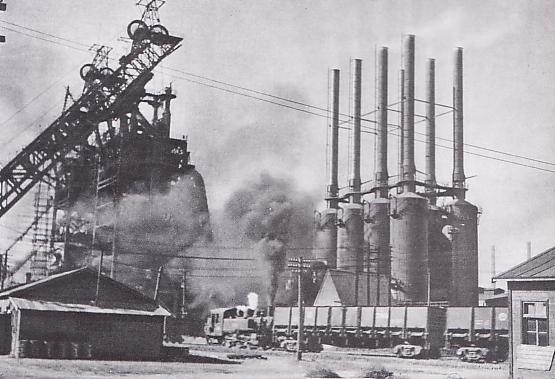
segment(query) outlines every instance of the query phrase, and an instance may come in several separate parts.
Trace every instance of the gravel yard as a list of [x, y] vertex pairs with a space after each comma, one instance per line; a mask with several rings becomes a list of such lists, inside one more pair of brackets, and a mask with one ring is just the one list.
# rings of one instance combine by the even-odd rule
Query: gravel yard
[[[48, 360], [40, 359], [17, 359], [6, 357], [0, 357], [0, 377], [35, 378], [168, 378], [279, 378], [287, 379], [304, 378], [307, 372], [315, 369], [326, 368], [334, 371], [344, 378], [357, 378], [366, 370], [384, 368], [395, 373], [395, 379], [466, 379], [507, 378], [508, 368], [507, 363], [495, 364], [471, 364], [448, 358], [437, 360], [405, 360], [396, 358], [355, 355], [348, 351], [334, 351], [317, 354], [311, 353], [304, 354], [302, 362], [296, 362], [294, 354], [274, 351], [263, 352], [192, 345], [188, 362], [135, 362]], [[242, 356], [249, 355], [253, 358], [228, 360], [230, 354]]]

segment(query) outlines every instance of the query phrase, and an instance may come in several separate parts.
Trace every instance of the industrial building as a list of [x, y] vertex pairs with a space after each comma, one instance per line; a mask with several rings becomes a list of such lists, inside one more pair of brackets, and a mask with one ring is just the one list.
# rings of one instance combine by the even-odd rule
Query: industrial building
[[[362, 60], [356, 59], [351, 61], [350, 95], [349, 180], [345, 190], [339, 191], [338, 171], [340, 114], [339, 105], [340, 72], [336, 69], [330, 71], [331, 132], [328, 152], [329, 174], [326, 198], [327, 208], [318, 213], [314, 258], [325, 263], [332, 273], [326, 277], [332, 279], [334, 269], [353, 273], [353, 277], [368, 275], [375, 277], [372, 281], [346, 280], [353, 285], [350, 292], [358, 293], [356, 286], [369, 286], [363, 291], [376, 293], [370, 297], [376, 301], [381, 290], [376, 279], [385, 275], [388, 288], [387, 305], [439, 303], [452, 306], [478, 306], [478, 252], [477, 231], [479, 208], [466, 200], [463, 140], [463, 49], [457, 47], [454, 52], [453, 106], [436, 103], [435, 59], [428, 59], [426, 63], [426, 99], [415, 99], [415, 35], [406, 35], [403, 40], [402, 65], [400, 72], [400, 96], [394, 104], [390, 103], [389, 87], [388, 47], [377, 49], [376, 88], [376, 162], [372, 180], [361, 185], [361, 122]], [[452, 184], [448, 186], [438, 185], [435, 172], [435, 120], [437, 107], [447, 108], [453, 115], [453, 165]], [[415, 101], [426, 103], [426, 139], [424, 176], [418, 178], [415, 163]], [[400, 113], [400, 141], [397, 175], [391, 175], [388, 160], [389, 113], [393, 111]], [[349, 284], [336, 285], [336, 293], [344, 292], [341, 288]], [[441, 198], [450, 200], [439, 206], [437, 200]], [[328, 280], [321, 290], [330, 292]]]
[[[154, 296], [157, 278], [156, 271], [161, 267], [173, 266], [183, 270], [185, 262], [175, 258], [176, 251], [181, 251], [199, 240], [210, 240], [211, 233], [205, 189], [203, 178], [191, 163], [186, 138], [171, 138], [171, 102], [176, 97], [170, 85], [158, 94], [145, 90], [154, 75], [153, 71], [162, 61], [179, 47], [182, 38], [172, 36], [159, 22], [157, 2], [138, 2], [144, 9], [142, 18], [131, 22], [127, 29], [131, 51], [118, 59], [110, 59], [110, 47], [94, 46], [96, 54], [92, 62], [84, 65], [79, 72], [84, 84], [81, 96], [73, 96], [68, 88], [62, 114], [37, 137], [0, 170], [0, 218], [24, 197], [33, 195], [34, 217], [32, 222], [4, 253], [2, 261], [2, 289], [15, 284], [18, 273], [29, 274], [32, 281], [43, 279], [53, 274], [85, 266], [101, 266], [104, 273], [150, 296]], [[179, 287], [179, 280], [171, 285], [176, 290], [158, 294], [168, 304], [180, 305], [184, 296]], [[17, 243], [30, 237], [34, 246], [23, 257], [10, 251]]]
[[156, 302], [137, 291], [89, 268], [81, 268], [53, 275], [43, 279], [9, 289], [0, 293], [2, 327], [0, 341], [0, 351], [15, 357], [58, 358], [158, 360], [162, 358], [162, 350], [164, 326], [164, 318], [172, 314]]
[[495, 277], [494, 280], [507, 282], [509, 293], [510, 341], [511, 350], [509, 355], [510, 371], [510, 378], [534, 379], [551, 378], [555, 375], [555, 366], [553, 362], [555, 355], [555, 305], [555, 247], [554, 247], [530, 259]]

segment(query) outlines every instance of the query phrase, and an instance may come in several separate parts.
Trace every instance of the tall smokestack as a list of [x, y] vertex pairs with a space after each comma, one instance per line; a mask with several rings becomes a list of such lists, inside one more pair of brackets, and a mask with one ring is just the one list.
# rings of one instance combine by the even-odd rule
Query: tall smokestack
[[425, 181], [426, 187], [426, 191], [429, 195], [430, 203], [436, 205], [436, 198], [434, 188], [436, 184], [435, 167], [435, 59], [427, 59], [426, 82], [427, 86], [426, 91], [426, 99], [427, 103], [426, 108], [426, 162], [426, 168], [425, 166], [426, 177]]
[[[343, 206], [342, 217], [342, 226], [338, 227], [337, 240], [337, 268], [343, 270], [360, 273], [362, 266], [364, 235], [363, 208], [360, 203], [361, 197], [360, 192], [361, 188], [360, 169], [361, 109], [361, 69], [362, 61], [358, 59], [351, 60], [352, 86], [352, 113], [351, 115], [353, 123], [351, 139], [351, 161], [349, 181], [350, 199], [350, 203]], [[355, 288], [355, 300], [359, 294]], [[356, 275], [355, 283], [358, 281], [358, 275]]]
[[338, 195], [338, 162], [339, 118], [339, 96], [340, 72], [337, 68], [330, 71], [331, 77], [330, 95], [331, 101], [332, 122], [331, 129], [331, 143], [328, 151], [330, 164], [329, 169], [329, 177], [327, 191], [327, 202], [328, 208], [332, 208], [337, 209], [338, 205], [337, 197]]
[[339, 96], [340, 70], [334, 69], [329, 71], [329, 97], [331, 104], [332, 121], [331, 128], [331, 142], [328, 148], [328, 159], [330, 163], [326, 200], [328, 208], [317, 214], [315, 222], [316, 226], [313, 255], [315, 259], [325, 263], [328, 268], [336, 268], [337, 262], [337, 247], [338, 231], [337, 226], [338, 202], [338, 149], [339, 127]]
[[377, 171], [375, 174], [376, 185], [380, 188], [377, 197], [384, 198], [388, 198], [388, 180], [387, 157], [387, 152], [388, 146], [387, 142], [388, 128], [388, 112], [387, 108], [388, 102], [388, 51], [387, 47], [381, 47], [378, 52], [378, 56], [377, 101], [377, 109], [378, 113], [377, 124]]
[[459, 189], [457, 197], [464, 200], [465, 196], [465, 181], [464, 166], [463, 162], [464, 158], [463, 137], [463, 50], [461, 47], [457, 47], [454, 52], [454, 68], [453, 91], [453, 106], [454, 120], [453, 139], [454, 143], [453, 154], [454, 159], [453, 178], [453, 187]]
[[358, 59], [354, 59], [351, 61], [352, 85], [352, 113], [351, 117], [353, 122], [351, 144], [351, 161], [349, 183], [349, 188], [351, 193], [350, 200], [351, 203], [360, 203], [361, 178], [360, 171], [361, 134], [361, 78], [362, 74], [361, 72], [362, 60]]
[[[404, 156], [403, 147], [404, 149], [404, 102], [405, 98], [404, 93], [404, 70], [401, 69], [399, 72], [399, 133], [399, 145], [398, 178], [399, 182], [403, 180], [404, 176], [403, 172]], [[402, 193], [402, 187], [398, 187], [398, 193]]]
[[414, 35], [405, 35], [403, 42], [403, 58], [404, 82], [404, 92], [405, 100], [403, 103], [404, 120], [403, 131], [403, 159], [403, 179], [405, 183], [403, 187], [404, 192], [415, 192], [415, 175], [416, 171], [414, 159], [414, 95], [415, 55], [415, 39]]
[[532, 258], [532, 254], [531, 241], [528, 241], [527, 244], [527, 259], [530, 260]]

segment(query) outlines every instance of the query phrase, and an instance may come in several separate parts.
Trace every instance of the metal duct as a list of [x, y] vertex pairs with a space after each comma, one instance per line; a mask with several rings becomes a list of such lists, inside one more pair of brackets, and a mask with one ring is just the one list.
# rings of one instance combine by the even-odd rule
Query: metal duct
[[377, 197], [384, 198], [388, 198], [388, 179], [387, 158], [388, 114], [388, 93], [387, 89], [388, 85], [388, 51], [387, 47], [381, 47], [378, 52], [377, 87], [377, 153], [377, 170], [375, 174], [376, 185], [380, 188]]
[[426, 91], [426, 121], [427, 119], [426, 128], [426, 168], [425, 166], [426, 177], [425, 181], [426, 187], [426, 191], [429, 195], [430, 203], [434, 205], [436, 204], [436, 198], [434, 188], [436, 184], [435, 167], [435, 59], [427, 59], [426, 82], [427, 86]]
[[414, 159], [414, 87], [415, 65], [415, 39], [414, 35], [405, 35], [403, 41], [403, 58], [404, 82], [404, 90], [405, 100], [403, 103], [404, 120], [403, 131], [403, 159], [403, 179], [405, 182], [403, 186], [404, 192], [415, 192], [415, 175], [416, 171]]
[[338, 203], [337, 199], [338, 193], [338, 156], [339, 122], [339, 96], [340, 74], [340, 70], [334, 69], [329, 71], [331, 76], [330, 86], [331, 112], [332, 119], [331, 130], [331, 137], [330, 146], [328, 150], [330, 166], [329, 167], [329, 177], [327, 191], [327, 202], [328, 208], [338, 208]]
[[361, 78], [362, 74], [361, 72], [362, 60], [358, 59], [354, 59], [351, 61], [352, 85], [352, 112], [351, 116], [352, 120], [351, 153], [351, 161], [349, 183], [349, 188], [351, 193], [350, 198], [350, 203], [360, 203], [361, 178], [360, 171], [361, 137]]
[[454, 50], [454, 68], [453, 91], [453, 115], [454, 119], [453, 140], [454, 141], [453, 150], [454, 167], [453, 170], [453, 187], [460, 189], [458, 193], [458, 199], [465, 199], [465, 179], [463, 157], [464, 152], [463, 143], [463, 49], [459, 47]]

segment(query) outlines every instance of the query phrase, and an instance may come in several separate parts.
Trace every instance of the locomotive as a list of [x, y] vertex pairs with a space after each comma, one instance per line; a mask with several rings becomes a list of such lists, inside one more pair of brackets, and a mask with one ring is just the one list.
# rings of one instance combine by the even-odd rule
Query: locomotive
[[253, 348], [269, 348], [272, 344], [271, 335], [272, 337], [271, 329], [273, 318], [265, 315], [263, 311], [259, 311], [245, 306], [239, 306], [228, 308], [218, 308], [210, 311], [210, 315], [206, 321], [204, 328], [205, 336], [208, 344], [220, 344], [229, 347], [239, 346]]
[[[309, 351], [320, 351], [323, 344], [371, 349], [384, 348], [391, 349], [396, 356], [406, 358], [438, 358], [442, 356], [457, 356], [464, 361], [504, 361], [508, 356], [508, 309], [504, 307], [447, 307], [425, 306], [395, 306], [355, 307], [319, 306], [317, 307], [304, 307], [303, 323], [304, 327], [304, 348]], [[263, 311], [243, 310], [239, 307], [214, 309], [205, 324], [205, 333], [208, 343], [219, 343], [227, 346], [296, 349], [299, 316], [297, 307], [275, 307], [271, 316], [266, 316]]]

